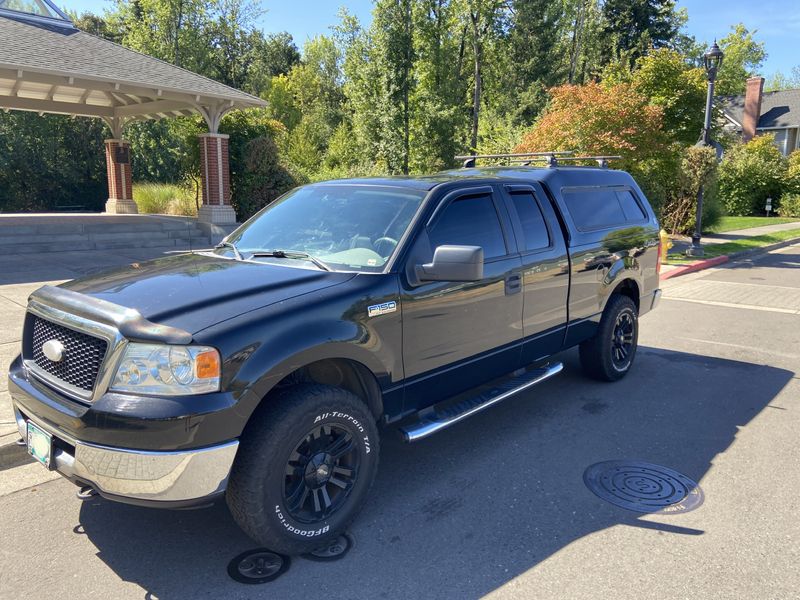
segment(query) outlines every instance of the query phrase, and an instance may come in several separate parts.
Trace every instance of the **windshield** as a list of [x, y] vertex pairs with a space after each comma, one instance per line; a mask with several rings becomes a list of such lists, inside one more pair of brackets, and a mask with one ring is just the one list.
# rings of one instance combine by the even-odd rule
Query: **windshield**
[[[279, 200], [265, 208], [227, 238], [228, 245], [218, 248], [215, 252], [228, 256], [235, 256], [233, 245], [243, 258], [285, 264], [296, 261], [297, 256], [286, 256], [281, 253], [304, 253], [319, 260], [332, 269], [380, 273], [395, 251], [399, 240], [407, 229], [426, 192], [403, 188], [367, 185], [318, 184], [293, 190]], [[260, 253], [276, 253], [277, 255], [259, 256]]]

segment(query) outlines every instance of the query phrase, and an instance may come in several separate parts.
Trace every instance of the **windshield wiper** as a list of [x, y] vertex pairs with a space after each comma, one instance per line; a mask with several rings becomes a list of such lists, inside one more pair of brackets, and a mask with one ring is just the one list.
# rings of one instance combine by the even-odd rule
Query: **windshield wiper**
[[217, 249], [225, 247], [231, 248], [233, 251], [237, 260], [243, 260], [242, 256], [236, 245], [232, 242], [226, 241], [221, 241], [215, 248]]
[[319, 259], [307, 253], [296, 251], [273, 250], [271, 251], [254, 252], [251, 256], [251, 258], [264, 257], [271, 257], [295, 259], [300, 259], [309, 261], [322, 270], [327, 271], [333, 271], [329, 266]]

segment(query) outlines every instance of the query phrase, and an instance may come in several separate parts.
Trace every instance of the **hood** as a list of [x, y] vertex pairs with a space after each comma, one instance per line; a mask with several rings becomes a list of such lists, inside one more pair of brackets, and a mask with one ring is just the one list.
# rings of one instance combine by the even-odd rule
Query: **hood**
[[353, 273], [328, 272], [266, 263], [258, 263], [230, 260], [206, 254], [183, 254], [131, 265], [69, 282], [62, 287], [119, 305], [138, 310], [144, 318], [156, 323], [173, 326], [192, 333], [241, 314], [301, 295], [345, 282], [354, 277]]

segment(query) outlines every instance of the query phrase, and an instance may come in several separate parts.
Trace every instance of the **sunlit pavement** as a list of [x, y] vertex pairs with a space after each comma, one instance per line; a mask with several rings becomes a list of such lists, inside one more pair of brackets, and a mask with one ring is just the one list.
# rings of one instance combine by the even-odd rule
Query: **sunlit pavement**
[[[797, 598], [800, 587], [800, 499], [800, 408], [800, 244], [761, 257], [664, 282], [665, 296], [658, 310], [642, 318], [639, 354], [632, 374], [617, 384], [600, 384], [582, 378], [574, 350], [564, 354], [565, 372], [547, 383], [418, 444], [407, 447], [385, 430], [380, 469], [368, 506], [350, 530], [357, 545], [343, 560], [327, 564], [294, 558], [288, 572], [272, 583], [248, 587], [227, 578], [227, 561], [253, 545], [235, 526], [224, 505], [192, 512], [166, 512], [114, 504], [104, 500], [78, 501], [74, 486], [61, 479], [46, 482], [47, 472], [23, 459], [0, 464], [0, 597], [80, 598], [454, 598]], [[706, 501], [691, 513], [642, 515], [609, 505], [585, 488], [582, 476], [589, 464], [614, 459], [644, 460], [672, 468], [700, 482]], [[27, 286], [36, 287], [30, 270], [6, 271], [1, 263], [0, 276], [0, 356], [7, 363], [15, 351]], [[0, 423], [7, 421], [7, 395], [4, 381], [0, 385]]]

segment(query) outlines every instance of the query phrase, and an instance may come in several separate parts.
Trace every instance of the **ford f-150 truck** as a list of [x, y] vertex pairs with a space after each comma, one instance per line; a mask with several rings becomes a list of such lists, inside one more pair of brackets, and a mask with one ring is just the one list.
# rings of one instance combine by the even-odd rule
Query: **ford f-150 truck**
[[378, 467], [379, 429], [398, 429], [408, 442], [420, 440], [557, 374], [563, 366], [552, 357], [578, 345], [583, 369], [592, 378], [611, 382], [624, 376], [635, 362], [639, 318], [659, 301], [659, 226], [645, 196], [629, 173], [602, 167], [466, 167], [430, 176], [336, 180], [296, 188], [262, 210], [214, 248], [131, 265], [33, 292], [26, 311], [21, 353], [10, 367], [9, 388], [20, 433], [34, 458], [80, 486], [89, 486], [105, 498], [142, 505], [178, 508], [200, 506], [224, 496], [236, 521], [256, 542], [287, 555], [313, 551], [342, 533], [362, 507]]

